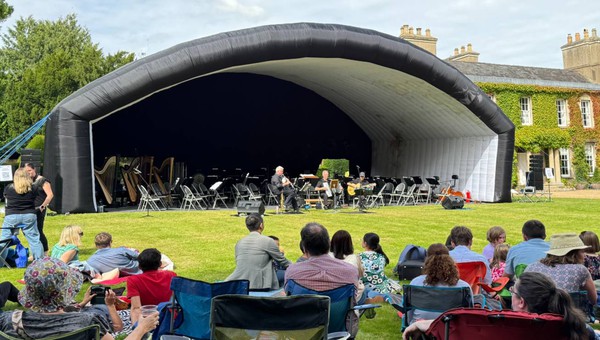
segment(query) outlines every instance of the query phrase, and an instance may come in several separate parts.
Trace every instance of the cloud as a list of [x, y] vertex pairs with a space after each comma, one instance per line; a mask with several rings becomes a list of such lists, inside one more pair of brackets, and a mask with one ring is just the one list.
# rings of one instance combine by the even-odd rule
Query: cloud
[[244, 16], [251, 17], [256, 17], [261, 16], [266, 12], [262, 7], [255, 5], [245, 5], [241, 3], [237, 0], [219, 0], [220, 5], [216, 6], [221, 10], [227, 12], [231, 12], [240, 14]]

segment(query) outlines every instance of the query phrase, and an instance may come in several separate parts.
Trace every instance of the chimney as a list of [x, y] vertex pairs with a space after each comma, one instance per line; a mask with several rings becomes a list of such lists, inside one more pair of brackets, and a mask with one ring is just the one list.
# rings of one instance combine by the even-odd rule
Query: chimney
[[416, 27], [416, 34], [414, 33], [415, 31], [413, 27], [405, 24], [401, 27], [400, 34], [400, 38], [401, 38], [425, 50], [434, 55], [436, 55], [437, 51], [437, 41], [438, 39], [432, 36], [430, 29], [426, 28], [425, 31], [425, 35], [422, 34], [423, 29], [420, 27]]
[[567, 37], [567, 43], [561, 47], [564, 69], [576, 71], [592, 83], [600, 84], [600, 40], [597, 36], [597, 30], [594, 28], [591, 29], [591, 37], [588, 28], [583, 30], [583, 36], [578, 32], [574, 33], [574, 40], [569, 33]]
[[445, 60], [454, 61], [469, 62], [473, 62], [477, 64], [480, 53], [473, 51], [472, 43], [468, 43], [466, 49], [464, 45], [460, 47], [460, 51], [459, 53], [459, 48], [455, 48], [454, 50], [454, 54]]

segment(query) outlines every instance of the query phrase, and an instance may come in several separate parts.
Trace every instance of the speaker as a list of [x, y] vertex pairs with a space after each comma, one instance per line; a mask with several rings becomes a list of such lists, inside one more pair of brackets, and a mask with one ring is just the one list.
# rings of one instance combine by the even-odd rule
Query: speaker
[[442, 205], [445, 209], [462, 209], [464, 205], [464, 201], [463, 197], [457, 196], [448, 196], [443, 200]]
[[247, 200], [240, 200], [237, 204], [237, 213], [238, 215], [243, 214], [258, 213], [256, 214], [264, 215], [265, 211], [265, 207], [263, 202], [261, 201]]

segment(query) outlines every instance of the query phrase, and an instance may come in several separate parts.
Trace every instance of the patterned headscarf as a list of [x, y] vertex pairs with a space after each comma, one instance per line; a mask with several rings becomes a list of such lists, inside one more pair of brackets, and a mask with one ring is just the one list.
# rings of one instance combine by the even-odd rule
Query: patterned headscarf
[[83, 276], [77, 270], [70, 267], [58, 259], [46, 257], [33, 261], [26, 270], [24, 278], [25, 286], [20, 292], [18, 298], [21, 305], [36, 312], [55, 312], [62, 309], [66, 306], [71, 304], [75, 295], [79, 292], [83, 281]]

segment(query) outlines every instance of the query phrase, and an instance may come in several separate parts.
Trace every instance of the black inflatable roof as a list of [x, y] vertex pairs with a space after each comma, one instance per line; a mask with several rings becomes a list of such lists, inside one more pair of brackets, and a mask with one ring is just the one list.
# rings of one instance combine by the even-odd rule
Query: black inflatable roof
[[[51, 208], [60, 212], [91, 212], [97, 210], [94, 195], [92, 128], [94, 123], [156, 93], [194, 79], [218, 73], [251, 73], [271, 76], [308, 88], [337, 106], [361, 127], [372, 141], [372, 174], [384, 176], [458, 174], [463, 181], [461, 189], [470, 189], [477, 200], [495, 202], [509, 201], [514, 141], [514, 126], [499, 108], [473, 83], [453, 67], [425, 51], [401, 39], [371, 30], [331, 24], [300, 23], [259, 27], [220, 34], [183, 43], [129, 64], [87, 85], [63, 100], [54, 108], [46, 130], [45, 175], [54, 183], [56, 196]], [[445, 146], [435, 150], [441, 140]]]

